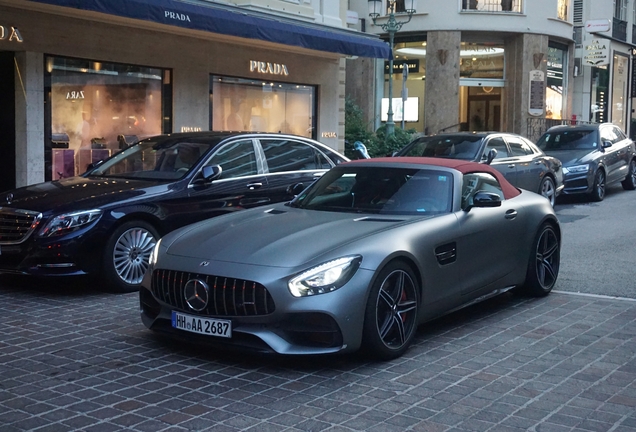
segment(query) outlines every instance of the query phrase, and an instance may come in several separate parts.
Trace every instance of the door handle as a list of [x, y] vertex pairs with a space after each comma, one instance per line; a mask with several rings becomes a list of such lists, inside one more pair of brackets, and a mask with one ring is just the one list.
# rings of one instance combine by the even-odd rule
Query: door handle
[[247, 184], [247, 188], [251, 190], [254, 190], [259, 188], [262, 187], [262, 183], [258, 182], [254, 183], [251, 183]]
[[508, 168], [514, 168], [515, 166], [515, 164], [510, 164], [509, 163]]
[[507, 210], [505, 214], [505, 218], [508, 219], [512, 219], [516, 218], [518, 214], [516, 210]]

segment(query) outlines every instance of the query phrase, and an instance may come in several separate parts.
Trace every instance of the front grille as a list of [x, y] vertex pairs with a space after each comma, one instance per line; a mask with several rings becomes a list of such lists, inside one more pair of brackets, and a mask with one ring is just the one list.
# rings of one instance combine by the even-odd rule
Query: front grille
[[275, 309], [273, 298], [264, 286], [252, 281], [171, 270], [158, 269], [153, 272], [151, 283], [151, 289], [154, 296], [160, 301], [180, 310], [191, 311], [186, 301], [183, 290], [187, 282], [192, 279], [199, 279], [205, 282], [209, 288], [208, 305], [198, 313], [206, 315], [223, 316], [255, 316], [271, 314]]
[[25, 210], [19, 210], [8, 208], [0, 207], [0, 244], [4, 245], [11, 244], [18, 244], [26, 240], [36, 227], [41, 217], [41, 213]]

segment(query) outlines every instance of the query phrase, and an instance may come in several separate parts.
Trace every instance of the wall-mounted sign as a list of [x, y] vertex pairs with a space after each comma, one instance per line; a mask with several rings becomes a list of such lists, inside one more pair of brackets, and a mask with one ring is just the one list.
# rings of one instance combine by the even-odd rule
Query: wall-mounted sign
[[263, 74], [279, 75], [283, 75], [287, 76], [289, 73], [287, 66], [284, 64], [279, 64], [275, 63], [265, 62], [250, 60], [250, 72], [255, 72]]
[[600, 38], [595, 38], [590, 43], [585, 46], [585, 52], [584, 59], [585, 63], [591, 65], [595, 66], [608, 65], [610, 60], [610, 51], [609, 49], [610, 45], [608, 40]]
[[182, 126], [181, 128], [181, 132], [201, 132], [203, 128], [199, 127], [187, 126]]
[[533, 116], [540, 116], [544, 113], [545, 101], [545, 73], [540, 70], [533, 70], [529, 72], [530, 76], [529, 89], [529, 114]]
[[337, 133], [335, 132], [322, 132], [321, 136], [323, 137], [321, 138], [337, 138]]
[[78, 90], [76, 91], [68, 91], [66, 95], [66, 99], [69, 100], [76, 100], [85, 99], [84, 92], [83, 90]]
[[0, 40], [7, 40], [10, 42], [23, 42], [23, 39], [19, 31], [16, 27], [9, 27], [0, 25]]
[[609, 19], [596, 19], [594, 20], [587, 20], [585, 23], [585, 31], [589, 33], [600, 32], [606, 32], [610, 31], [611, 27], [611, 23]]
[[[413, 59], [411, 60], [393, 60], [393, 73], [397, 74], [401, 73], [406, 67], [409, 73], [419, 73], [419, 59]], [[389, 74], [389, 62], [385, 60], [385, 64], [384, 68], [385, 74]]]

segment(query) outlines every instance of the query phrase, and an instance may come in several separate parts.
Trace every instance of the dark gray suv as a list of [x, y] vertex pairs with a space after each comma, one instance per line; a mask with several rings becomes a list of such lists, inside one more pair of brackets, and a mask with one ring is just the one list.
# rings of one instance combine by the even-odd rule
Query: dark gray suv
[[538, 147], [546, 153], [559, 159], [563, 164], [564, 194], [588, 194], [591, 200], [598, 201], [604, 200], [606, 185], [620, 181], [625, 190], [636, 190], [636, 151], [634, 142], [616, 125], [609, 123], [600, 124], [580, 125], [569, 126], [565, 125], [555, 126], [549, 129], [537, 142]]

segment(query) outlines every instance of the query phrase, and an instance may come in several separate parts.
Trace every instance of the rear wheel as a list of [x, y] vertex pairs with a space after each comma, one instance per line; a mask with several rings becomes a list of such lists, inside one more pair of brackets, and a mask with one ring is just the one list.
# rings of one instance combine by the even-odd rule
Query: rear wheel
[[623, 189], [628, 190], [636, 190], [636, 160], [632, 159], [629, 164], [628, 171], [626, 178], [621, 182]]
[[363, 332], [363, 347], [371, 356], [385, 360], [396, 358], [402, 355], [408, 348], [416, 332], [418, 316], [418, 288], [412, 270], [405, 263], [394, 261], [386, 266], [380, 273], [372, 287], [367, 304]]
[[554, 286], [558, 276], [560, 264], [560, 242], [555, 228], [549, 224], [544, 224], [539, 230], [534, 240], [528, 265], [525, 283], [521, 288], [522, 292], [535, 296], [544, 296], [550, 293]]
[[590, 198], [592, 201], [599, 202], [603, 200], [605, 195], [606, 181], [605, 172], [600, 168], [596, 173], [594, 179], [593, 186], [592, 190], [590, 194]]
[[159, 237], [158, 233], [154, 227], [145, 221], [129, 221], [119, 226], [111, 235], [106, 245], [103, 264], [103, 273], [109, 290], [117, 292], [130, 292], [138, 290], [142, 280], [149, 266], [150, 255]]
[[545, 176], [542, 181], [540, 186], [539, 193], [550, 201], [550, 203], [554, 208], [556, 197], [556, 191], [555, 184], [551, 177]]

